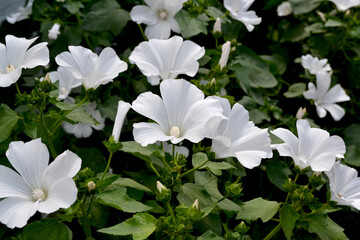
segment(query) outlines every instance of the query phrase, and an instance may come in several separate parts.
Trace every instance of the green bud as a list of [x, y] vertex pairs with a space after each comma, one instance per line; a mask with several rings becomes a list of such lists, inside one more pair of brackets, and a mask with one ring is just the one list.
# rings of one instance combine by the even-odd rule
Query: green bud
[[239, 196], [240, 196], [243, 189], [242, 184], [243, 183], [233, 182], [235, 183], [231, 183], [231, 184], [226, 186], [225, 189], [227, 194], [232, 197]]
[[157, 190], [158, 190], [156, 194], [156, 197], [157, 201], [166, 202], [166, 201], [170, 201], [171, 197], [171, 191], [164, 186], [160, 181], [157, 181]]
[[114, 139], [114, 136], [111, 136], [108, 141], [103, 141], [104, 146], [105, 146], [110, 153], [114, 153], [120, 149], [122, 148], [122, 144], [120, 142], [116, 142]]
[[246, 234], [249, 231], [250, 227], [246, 225], [244, 221], [241, 222], [241, 223], [236, 226], [234, 230], [241, 234], [242, 235]]

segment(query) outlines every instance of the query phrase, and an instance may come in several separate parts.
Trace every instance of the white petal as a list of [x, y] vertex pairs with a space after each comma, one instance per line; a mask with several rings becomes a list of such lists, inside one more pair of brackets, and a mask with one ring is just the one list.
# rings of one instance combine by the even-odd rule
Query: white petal
[[318, 99], [322, 99], [328, 91], [330, 86], [331, 80], [331, 76], [329, 73], [325, 72], [320, 72], [316, 74], [317, 88], [316, 98]]
[[119, 73], [124, 71], [127, 70], [127, 63], [123, 61], [119, 58], [113, 48], [107, 47], [100, 53], [99, 57], [95, 70], [101, 74], [107, 76], [107, 77], [112, 79], [118, 76]]
[[75, 124], [71, 124], [67, 122], [63, 122], [63, 124], [62, 125], [66, 133], [73, 134], [78, 138], [85, 138], [90, 137], [93, 131], [90, 125], [88, 124], [81, 123]]
[[316, 101], [315, 104], [317, 113], [320, 118], [324, 118], [325, 117], [327, 113], [324, 107], [323, 106], [323, 105], [316, 104], [318, 103]]
[[145, 23], [143, 24], [151, 25], [155, 24], [157, 21], [157, 17], [155, 12], [150, 8], [146, 6], [138, 5], [134, 7], [133, 7], [130, 13], [131, 20], [137, 23], [138, 24]]
[[236, 157], [243, 167], [244, 166], [245, 168], [252, 169], [260, 165], [261, 161], [262, 158], [265, 157], [265, 153], [261, 151], [251, 150], [247, 151], [235, 152]]
[[289, 154], [290, 152], [292, 157], [298, 155], [299, 149], [299, 141], [297, 137], [290, 131], [286, 129], [282, 128], [279, 128], [272, 131], [270, 132], [273, 134], [283, 140], [285, 144], [276, 145], [276, 147], [279, 152], [280, 156], [289, 156]]
[[148, 144], [152, 144], [156, 142], [157, 141], [167, 141], [175, 137], [167, 135], [166, 135], [160, 126], [154, 123], [136, 123], [133, 125], [134, 129], [133, 130], [134, 140], [139, 143], [143, 146], [147, 146]]
[[42, 42], [32, 47], [27, 51], [26, 52], [24, 57], [23, 64], [24, 68], [33, 68], [37, 66], [44, 66], [48, 64], [49, 62], [49, 50], [47, 47], [47, 42]]
[[26, 50], [27, 50], [32, 43], [37, 39], [35, 38], [31, 39], [19, 38], [16, 37], [11, 35], [7, 35], [5, 38], [7, 51], [7, 55], [9, 60], [9, 64], [13, 65], [16, 68], [22, 65], [25, 55]]
[[152, 86], [157, 85], [161, 84], [160, 83], [160, 79], [161, 80], [160, 76], [149, 76], [148, 75], [147, 80]]
[[145, 34], [148, 39], [168, 39], [170, 35], [171, 31], [171, 27], [169, 22], [165, 21], [160, 21], [152, 25], [148, 25], [145, 30]]
[[121, 100], [118, 103], [117, 113], [116, 116], [113, 129], [112, 136], [114, 136], [114, 138], [115, 142], [119, 142], [120, 135], [124, 120], [127, 113], [131, 107], [131, 105]]
[[13, 71], [12, 72], [3, 74], [4, 73], [0, 73], [0, 87], [7, 87], [16, 82], [20, 77], [22, 72], [22, 68], [18, 67], [20, 68], [17, 68]]
[[6, 70], [6, 68], [9, 64], [9, 59], [8, 61], [6, 46], [4, 44], [0, 43], [0, 73], [6, 73], [5, 68]]
[[303, 93], [303, 96], [307, 99], [316, 99], [317, 95], [316, 97], [317, 93], [316, 94], [317, 90], [314, 84], [310, 82], [308, 85], [309, 90]]
[[261, 23], [262, 19], [258, 17], [254, 11], [247, 11], [249, 12], [245, 12], [239, 13], [236, 17], [232, 16], [236, 19], [242, 22], [245, 26], [249, 32], [253, 31], [254, 27], [254, 25], [257, 25]]
[[350, 100], [350, 97], [346, 94], [344, 90], [340, 85], [341, 84], [337, 84], [329, 90], [323, 98], [322, 101], [325, 103], [332, 103], [348, 101]]
[[20, 175], [11, 169], [7, 167], [3, 166], [0, 166], [0, 198], [12, 197], [31, 198], [32, 194], [32, 191]]
[[220, 69], [222, 70], [226, 65], [228, 61], [228, 59], [230, 52], [231, 43], [232, 42], [228, 41], [222, 46], [222, 51], [221, 56], [219, 61]]
[[342, 118], [345, 114], [345, 110], [337, 104], [324, 104], [323, 107], [325, 109], [329, 112], [335, 121], [338, 121], [342, 119]]

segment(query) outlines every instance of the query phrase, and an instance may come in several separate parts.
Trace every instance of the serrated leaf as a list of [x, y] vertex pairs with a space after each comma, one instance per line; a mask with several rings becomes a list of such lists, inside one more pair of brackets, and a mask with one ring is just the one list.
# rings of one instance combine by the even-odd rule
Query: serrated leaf
[[292, 232], [295, 226], [296, 220], [300, 218], [300, 215], [296, 212], [295, 211], [291, 205], [285, 204], [284, 204], [280, 210], [279, 212], [280, 214], [280, 219], [281, 225], [287, 239], [290, 240]]
[[270, 220], [277, 212], [279, 207], [279, 203], [275, 201], [271, 201], [265, 200], [264, 199], [260, 197], [249, 201], [248, 202], [244, 202], [244, 205], [240, 206], [240, 210], [237, 215], [236, 219], [251, 220], [251, 221], [256, 220], [260, 217], [263, 222], [266, 222]]
[[97, 201], [102, 204], [105, 205], [110, 206], [123, 211], [125, 212], [134, 213], [147, 211], [151, 209], [151, 207], [147, 206], [142, 203], [135, 200], [129, 197], [126, 193], [126, 188], [117, 188], [119, 189], [109, 190], [111, 191], [106, 191], [99, 195]]
[[207, 34], [207, 27], [208, 23], [198, 18], [192, 17], [190, 15], [187, 11], [183, 10], [180, 10], [174, 17], [178, 24], [182, 35], [185, 38], [189, 38], [198, 34], [201, 33]]
[[333, 221], [326, 215], [318, 214], [309, 217], [309, 226], [308, 231], [311, 233], [315, 233], [323, 240], [344, 240], [348, 239], [346, 235], [343, 233], [344, 229], [337, 224]]
[[134, 240], [142, 240], [148, 238], [156, 229], [157, 220], [151, 215], [146, 213], [137, 213], [131, 218], [121, 223], [111, 227], [98, 230], [98, 232], [109, 234], [113, 235], [120, 236], [132, 235]]
[[62, 223], [57, 219], [44, 219], [42, 220], [33, 222], [26, 226], [23, 231], [23, 239], [26, 240], [38, 239], [57, 240], [71, 240], [72, 238], [72, 233], [70, 229], [64, 224]]
[[288, 91], [284, 93], [284, 96], [288, 98], [290, 98], [297, 97], [301, 95], [306, 91], [306, 87], [305, 83], [295, 83], [289, 87]]
[[192, 157], [192, 164], [194, 168], [195, 168], [202, 166], [207, 160], [208, 162], [208, 158], [206, 154], [204, 153], [199, 152], [199, 153], [194, 154]]
[[17, 113], [10, 109], [7, 105], [1, 103], [0, 108], [0, 142], [2, 142], [3, 141], [9, 137], [19, 118], [17, 114]]

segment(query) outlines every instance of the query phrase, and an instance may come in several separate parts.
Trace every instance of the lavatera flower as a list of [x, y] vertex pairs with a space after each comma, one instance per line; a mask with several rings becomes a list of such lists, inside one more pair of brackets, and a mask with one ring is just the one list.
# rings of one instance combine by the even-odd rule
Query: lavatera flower
[[353, 7], [358, 6], [360, 5], [360, 0], [328, 0], [334, 3], [339, 11], [344, 11], [348, 10], [348, 9]]
[[338, 136], [330, 136], [327, 131], [317, 128], [311, 128], [307, 120], [299, 119], [296, 123], [298, 135], [298, 138], [289, 130], [282, 128], [274, 129], [271, 133], [283, 140], [285, 143], [275, 145], [276, 148], [281, 156], [285, 156], [292, 157], [296, 166], [297, 166], [301, 169], [304, 169], [309, 166], [314, 171], [329, 171], [334, 165], [336, 158], [343, 158], [345, 153], [346, 148], [343, 139]]
[[158, 85], [161, 79], [163, 80], [172, 78], [172, 79], [176, 78], [179, 74], [185, 74], [192, 77], [197, 73], [199, 66], [198, 60], [206, 53], [204, 48], [189, 40], [183, 41], [182, 37], [176, 36], [166, 40], [152, 39], [147, 42], [143, 42], [138, 45], [130, 55], [129, 60], [132, 64], [136, 64], [144, 75], [146, 76], [149, 83], [153, 85]]
[[7, 35], [5, 38], [6, 45], [0, 43], [0, 87], [7, 87], [14, 83], [18, 80], [21, 75], [23, 69], [29, 68], [33, 68], [37, 66], [46, 66], [49, 62], [49, 51], [47, 47], [47, 43], [45, 42], [40, 43], [28, 49], [30, 46], [37, 38], [30, 39], [20, 38], [11, 35]]
[[219, 102], [214, 99], [204, 98], [204, 93], [194, 85], [183, 79], [173, 80], [175, 79], [169, 79], [163, 81], [160, 85], [160, 90], [162, 98], [150, 92], [146, 92], [139, 95], [137, 99], [132, 104], [132, 109], [148, 118], [152, 119], [156, 123], [150, 122], [135, 123], [133, 133], [135, 141], [144, 146], [155, 143], [157, 141], [166, 141], [170, 140], [174, 145], [186, 139], [194, 143], [201, 141], [205, 136], [205, 125], [209, 119], [215, 116], [222, 116], [222, 109]]
[[335, 121], [339, 121], [345, 114], [345, 110], [335, 103], [349, 101], [350, 97], [346, 94], [344, 90], [339, 83], [337, 84], [330, 89], [331, 77], [329, 73], [321, 72], [316, 75], [317, 86], [310, 82], [308, 85], [309, 90], [303, 93], [304, 97], [307, 99], [313, 99], [315, 104], [317, 113], [320, 118], [325, 118], [327, 111], [329, 112]]
[[320, 59], [309, 54], [302, 56], [302, 66], [310, 72], [310, 74], [314, 74], [314, 75], [320, 72], [330, 72], [332, 69], [328, 63], [328, 61], [327, 59], [323, 59], [319, 60]]
[[81, 159], [75, 154], [68, 150], [61, 154], [49, 165], [49, 153], [46, 145], [41, 142], [41, 139], [36, 139], [25, 143], [21, 141], [11, 142], [6, 153], [8, 159], [16, 171], [4, 166], [0, 166], [0, 198], [4, 198], [0, 203], [0, 221], [8, 227], [12, 228], [16, 227], [21, 228], [27, 224], [28, 219], [38, 211], [42, 213], [49, 214], [56, 211], [60, 208], [68, 208], [77, 200], [77, 188], [72, 178], [77, 174], [81, 166]]
[[236, 157], [243, 166], [250, 169], [260, 165], [262, 158], [271, 158], [273, 154], [270, 145], [271, 141], [267, 129], [261, 129], [255, 126], [253, 122], [249, 120], [249, 112], [241, 105], [236, 102], [232, 109], [228, 100], [224, 98], [216, 97], [208, 97], [211, 99], [216, 99], [221, 103], [224, 115], [227, 119], [215, 117], [209, 120], [206, 126], [206, 136], [213, 139], [211, 149], [215, 154], [215, 158]]

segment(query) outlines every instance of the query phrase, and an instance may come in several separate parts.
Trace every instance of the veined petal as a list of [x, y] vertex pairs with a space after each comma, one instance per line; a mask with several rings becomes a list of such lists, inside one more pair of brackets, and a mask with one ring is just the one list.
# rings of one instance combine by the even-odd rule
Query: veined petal
[[48, 166], [49, 158], [49, 153], [46, 145], [42, 143], [40, 138], [26, 143], [19, 141], [10, 143], [9, 148], [6, 153], [8, 159], [12, 165], [20, 174], [28, 185], [32, 188], [40, 188], [41, 186], [43, 173]]
[[25, 55], [26, 51], [30, 46], [37, 38], [29, 39], [22, 38], [18, 38], [12, 35], [7, 35], [5, 38], [6, 43], [7, 55], [9, 60], [9, 64], [13, 65], [16, 68], [22, 65]]
[[265, 157], [266, 155], [266, 153], [262, 151], [254, 150], [247, 150], [245, 151], [235, 152], [236, 157], [242, 166], [243, 166], [249, 169], [253, 169], [255, 167], [259, 166], [261, 162], [261, 159]]
[[119, 58], [113, 48], [107, 47], [100, 53], [95, 69], [97, 72], [112, 79], [118, 76], [118, 74], [126, 70], [127, 70], [127, 63], [123, 61]]
[[160, 21], [152, 25], [148, 25], [145, 30], [145, 34], [148, 39], [168, 39], [170, 35], [171, 31], [171, 27], [169, 22], [167, 21]]
[[340, 84], [337, 84], [329, 90], [322, 99], [323, 103], [332, 103], [348, 101], [350, 100], [350, 97], [346, 94], [344, 90], [341, 86]]
[[167, 141], [175, 137], [167, 135], [159, 125], [154, 123], [136, 123], [133, 125], [134, 129], [133, 130], [134, 140], [139, 143], [143, 146], [147, 146], [148, 144], [152, 144], [156, 142], [157, 141]]
[[186, 139], [194, 143], [198, 143], [199, 142], [205, 138], [205, 129], [204, 127], [200, 127], [196, 126], [191, 128], [183, 130], [183, 133], [182, 138], [174, 139], [170, 140], [172, 141], [172, 143], [176, 144], [180, 142], [184, 139]]
[[16, 82], [20, 77], [22, 72], [22, 68], [20, 67], [18, 68], [17, 68], [13, 71], [9, 73], [0, 73], [0, 87], [7, 87]]
[[145, 23], [143, 24], [151, 25], [155, 24], [157, 21], [157, 17], [156, 12], [153, 11], [150, 7], [141, 5], [138, 5], [133, 7], [130, 13], [131, 20], [137, 23], [138, 24]]
[[47, 47], [47, 42], [42, 42], [32, 47], [25, 53], [22, 65], [23, 65], [24, 68], [33, 68], [37, 66], [44, 66], [48, 64], [49, 62], [49, 50]]
[[77, 70], [81, 73], [84, 78], [87, 77], [91, 76], [91, 75], [96, 67], [95, 63], [98, 58], [98, 56], [89, 49], [85, 48], [81, 46], [68, 46], [69, 50], [73, 58], [76, 62], [77, 63], [74, 67], [73, 65], [72, 68], [77, 68]]
[[30, 199], [32, 195], [32, 191], [20, 175], [11, 169], [7, 167], [3, 166], [0, 166], [0, 198], [13, 197], [17, 197]]
[[54, 81], [59, 80], [59, 98], [63, 99], [67, 98], [71, 90], [76, 87], [81, 86], [82, 83], [81, 80], [77, 79], [73, 76], [72, 71], [70, 68], [63, 67], [59, 66], [57, 72], [50, 72], [50, 77], [51, 81]]
[[261, 23], [262, 19], [256, 15], [257, 14], [253, 11], [247, 11], [249, 12], [245, 12], [239, 13], [236, 17], [232, 16], [236, 19], [242, 22], [245, 26], [249, 32], [253, 31], [254, 27], [254, 25], [257, 25]]
[[[291, 152], [291, 156], [295, 156], [298, 155], [299, 151], [299, 141], [297, 137], [290, 131], [286, 129], [282, 128], [279, 128], [274, 130], [270, 132], [284, 141], [284, 144], [277, 144], [276, 147], [279, 152], [280, 156], [288, 156], [289, 152]], [[285, 150], [285, 146], [288, 147], [287, 151], [283, 151]]]
[[345, 114], [345, 110], [337, 104], [323, 104], [322, 107], [328, 111], [331, 115], [335, 121], [339, 121]]
[[9, 59], [8, 61], [6, 46], [4, 44], [0, 43], [0, 73], [4, 74], [5, 72], [6, 74], [6, 68], [9, 64]]
[[184, 0], [168, 0], [164, 1], [164, 2], [166, 10], [168, 10], [168, 11], [172, 16], [176, 14], [177, 12], [181, 10], [183, 6]]

